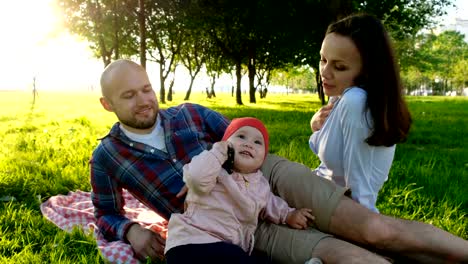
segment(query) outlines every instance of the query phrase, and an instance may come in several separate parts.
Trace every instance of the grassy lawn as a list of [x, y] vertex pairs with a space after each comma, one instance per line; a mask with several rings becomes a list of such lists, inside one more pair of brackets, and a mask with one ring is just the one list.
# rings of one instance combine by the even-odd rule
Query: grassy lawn
[[[39, 204], [52, 196], [77, 190], [90, 191], [88, 163], [91, 152], [116, 120], [113, 114], [103, 110], [98, 101], [99, 95], [95, 93], [73, 93], [41, 92], [32, 107], [32, 94], [23, 92], [0, 92], [0, 181], [0, 197], [7, 201], [0, 202], [0, 263], [103, 263], [92, 236], [78, 229], [71, 233], [63, 232], [43, 217], [39, 209]], [[408, 99], [414, 122], [408, 142], [398, 146], [388, 181], [379, 195], [378, 206], [382, 213], [427, 222], [464, 238], [468, 240], [468, 196], [466, 189], [468, 180], [468, 99], [448, 97], [412, 97]], [[201, 94], [192, 94], [192, 102], [204, 105], [219, 111], [228, 117], [253, 116], [265, 121], [270, 133], [270, 151], [312, 167], [318, 166], [319, 162], [307, 145], [310, 134], [309, 119], [320, 106], [316, 95], [271, 95], [255, 104], [249, 104], [247, 94], [243, 99], [245, 106], [236, 106], [234, 98], [223, 94], [214, 99], [207, 99]], [[175, 94], [174, 102], [160, 106], [165, 107], [182, 103], [183, 93]]]

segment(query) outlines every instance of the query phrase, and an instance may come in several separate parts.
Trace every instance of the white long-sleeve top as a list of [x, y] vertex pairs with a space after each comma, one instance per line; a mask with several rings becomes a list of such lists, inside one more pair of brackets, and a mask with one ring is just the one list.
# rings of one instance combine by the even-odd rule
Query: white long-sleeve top
[[267, 181], [263, 176], [260, 170], [250, 174], [242, 174], [234, 172], [230, 175], [221, 167], [227, 156], [218, 150], [218, 145], [214, 144], [213, 148], [209, 151], [204, 151], [183, 167], [183, 178], [189, 190], [186, 198], [187, 208], [183, 214], [172, 214], [168, 226], [168, 235], [166, 243], [165, 252], [178, 245], [209, 243], [224, 241], [238, 245], [245, 251], [250, 253], [254, 245], [254, 233], [256, 229], [259, 217], [277, 223], [285, 223], [287, 216], [294, 209], [289, 207], [286, 202], [272, 193]]
[[362, 89], [358, 87], [352, 87], [345, 90], [340, 98], [335, 103], [332, 110], [329, 115], [322, 128], [311, 135], [309, 142], [310, 147], [315, 154], [317, 154], [321, 162], [320, 166], [316, 169], [317, 175], [333, 180], [339, 185], [349, 187], [352, 192], [352, 198], [373, 211], [379, 212], [375, 205], [379, 191], [387, 179], [390, 168], [393, 161], [395, 149], [395, 145], [390, 147], [380, 146], [370, 146], [364, 141], [371, 134], [372, 121], [369, 110], [366, 110], [366, 103], [367, 93]]

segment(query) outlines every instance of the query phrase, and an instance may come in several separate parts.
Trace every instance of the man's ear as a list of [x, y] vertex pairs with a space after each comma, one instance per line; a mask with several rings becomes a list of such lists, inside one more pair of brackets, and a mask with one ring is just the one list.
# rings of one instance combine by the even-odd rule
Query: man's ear
[[105, 109], [110, 112], [113, 112], [113, 109], [111, 104], [110, 104], [105, 97], [101, 97], [100, 100], [100, 102], [104, 109]]

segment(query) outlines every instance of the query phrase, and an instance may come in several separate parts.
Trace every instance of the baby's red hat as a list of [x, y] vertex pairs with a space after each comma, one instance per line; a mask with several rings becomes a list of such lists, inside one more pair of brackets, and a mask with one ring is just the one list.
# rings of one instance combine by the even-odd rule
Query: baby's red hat
[[248, 126], [253, 127], [259, 130], [261, 133], [263, 137], [265, 145], [265, 157], [268, 152], [269, 141], [269, 137], [268, 132], [266, 128], [262, 122], [258, 119], [251, 117], [244, 117], [242, 118], [236, 118], [232, 120], [229, 126], [228, 126], [222, 139], [224, 141], [226, 140], [240, 128], [244, 126]]

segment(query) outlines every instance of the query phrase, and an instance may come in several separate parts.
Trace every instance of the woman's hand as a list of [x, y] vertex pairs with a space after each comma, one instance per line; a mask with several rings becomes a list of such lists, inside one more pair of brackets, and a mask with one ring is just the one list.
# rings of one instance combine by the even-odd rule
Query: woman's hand
[[319, 130], [323, 127], [323, 125], [328, 117], [332, 109], [334, 104], [332, 103], [329, 104], [324, 106], [319, 109], [313, 116], [310, 122], [310, 124], [312, 132], [315, 132]]

